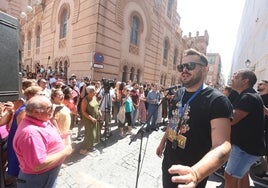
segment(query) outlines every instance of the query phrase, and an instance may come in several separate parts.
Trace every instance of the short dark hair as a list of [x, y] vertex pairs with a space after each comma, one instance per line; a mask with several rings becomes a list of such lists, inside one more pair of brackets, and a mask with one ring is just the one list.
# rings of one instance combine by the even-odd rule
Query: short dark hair
[[231, 93], [232, 89], [232, 87], [228, 85], [227, 85], [223, 88], [226, 90], [230, 93]]
[[196, 50], [196, 49], [191, 48], [184, 51], [184, 56], [195, 55], [199, 56], [201, 61], [205, 64], [206, 67], [208, 64], [208, 60], [206, 55]]
[[74, 80], [76, 80], [76, 77], [71, 76], [69, 79], [69, 81]]
[[254, 72], [250, 70], [244, 69], [245, 70], [241, 70], [238, 72], [242, 74], [241, 75], [242, 79], [247, 79], [249, 80], [249, 84], [252, 88], [254, 86], [257, 81], [257, 78]]

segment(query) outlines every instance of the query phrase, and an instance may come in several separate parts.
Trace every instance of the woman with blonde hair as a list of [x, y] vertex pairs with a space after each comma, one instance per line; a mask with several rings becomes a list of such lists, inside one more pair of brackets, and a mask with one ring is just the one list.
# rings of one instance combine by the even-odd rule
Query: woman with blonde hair
[[61, 89], [57, 89], [53, 88], [52, 91], [51, 95], [51, 99], [53, 106], [54, 111], [52, 119], [53, 124], [57, 127], [65, 144], [68, 145], [71, 141], [70, 136], [71, 132], [70, 128], [71, 122], [71, 113], [69, 108], [65, 106], [64, 102], [63, 104], [64, 99], [64, 95]]

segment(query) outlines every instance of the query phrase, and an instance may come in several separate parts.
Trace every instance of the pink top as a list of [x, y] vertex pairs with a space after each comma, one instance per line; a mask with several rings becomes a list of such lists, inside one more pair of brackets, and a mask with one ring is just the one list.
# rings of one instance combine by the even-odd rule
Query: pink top
[[25, 173], [30, 174], [40, 174], [44, 172], [48, 171], [59, 165], [63, 162], [65, 158], [57, 162], [54, 166], [44, 170], [37, 172], [32, 169], [38, 166], [43, 163], [48, 155], [54, 154], [64, 149], [64, 145], [59, 133], [55, 126], [54, 127], [50, 121], [44, 122], [40, 121], [29, 116], [26, 116], [21, 122], [17, 130], [14, 138], [13, 145], [14, 149], [19, 161], [21, 170]]
[[9, 133], [7, 129], [7, 125], [2, 125], [4, 126], [0, 126], [0, 134], [2, 138], [6, 138], [7, 137]]

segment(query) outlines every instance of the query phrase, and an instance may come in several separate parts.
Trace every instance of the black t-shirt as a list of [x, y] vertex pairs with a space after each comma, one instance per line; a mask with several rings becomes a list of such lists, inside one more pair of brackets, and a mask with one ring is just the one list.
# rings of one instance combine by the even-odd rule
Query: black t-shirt
[[[190, 119], [188, 121], [189, 127], [190, 125], [190, 130], [183, 135], [187, 137], [186, 145], [184, 149], [177, 147], [177, 149], [171, 149], [171, 141], [168, 140], [166, 146], [164, 153], [163, 165], [162, 167], [164, 172], [172, 165], [176, 164], [180, 164], [184, 165], [191, 166], [198, 162], [211, 148], [212, 144], [211, 135], [211, 128], [210, 121], [217, 118], [232, 118], [232, 106], [228, 98], [221, 93], [217, 90], [210, 87], [207, 87], [200, 92], [189, 104], [190, 108], [189, 115]], [[194, 93], [185, 92], [182, 102], [184, 106], [186, 102]], [[180, 88], [175, 95], [174, 99], [178, 101], [182, 94], [184, 88]], [[169, 177], [162, 181], [168, 181]]]
[[[268, 156], [268, 117], [266, 114], [265, 116], [265, 129], [264, 127], [265, 131], [265, 137], [266, 151], [266, 156]], [[268, 94], [263, 94], [265, 95], [261, 95], [261, 97], [265, 106], [268, 107]]]
[[[265, 95], [261, 95], [261, 97], [265, 106], [268, 107], [268, 94], [263, 94]], [[266, 114], [265, 117], [265, 131], [268, 131], [268, 117]]]
[[[211, 130], [210, 121], [213, 119], [225, 117], [228, 118], [232, 118], [232, 106], [230, 102], [227, 97], [223, 95], [218, 91], [210, 87], [207, 87], [200, 92], [193, 100], [189, 105], [190, 107], [189, 118], [188, 123], [191, 129], [183, 135], [187, 137], [186, 145], [184, 149], [177, 148], [177, 154], [175, 158], [182, 164], [189, 165], [193, 165], [198, 161], [210, 150], [212, 145], [211, 140]], [[185, 92], [182, 102], [184, 106], [186, 102], [194, 93]]]
[[239, 96], [238, 100], [234, 104], [234, 109], [242, 110], [243, 111], [248, 112], [248, 115], [237, 123], [232, 126], [231, 137], [231, 143], [236, 145], [246, 152], [253, 155], [259, 156], [263, 155], [264, 149], [264, 119], [263, 102], [260, 96], [253, 88], [249, 88], [242, 92]]
[[[187, 137], [186, 145], [184, 149], [177, 147], [176, 149], [172, 149], [172, 145], [171, 141], [167, 141], [164, 153], [164, 157], [162, 166], [163, 174], [163, 181], [164, 185], [170, 188], [177, 187], [177, 185], [171, 182], [171, 176], [167, 171], [171, 165], [180, 164], [189, 166], [193, 165], [203, 158], [205, 154], [207, 154], [211, 148], [212, 144], [211, 137], [211, 128], [210, 121], [217, 118], [227, 118], [232, 119], [233, 115], [233, 110], [232, 105], [229, 99], [216, 89], [209, 87], [207, 87], [200, 92], [189, 104], [190, 108], [189, 115], [190, 119], [187, 121], [190, 127], [189, 131], [182, 135]], [[186, 102], [194, 93], [186, 92], [184, 88], [180, 88], [175, 95], [174, 99], [177, 103], [182, 95], [183, 97], [182, 103], [185, 104]], [[203, 181], [198, 184], [198, 188], [205, 187], [207, 179], [206, 177]], [[183, 95], [182, 94], [185, 91], [185, 94]]]

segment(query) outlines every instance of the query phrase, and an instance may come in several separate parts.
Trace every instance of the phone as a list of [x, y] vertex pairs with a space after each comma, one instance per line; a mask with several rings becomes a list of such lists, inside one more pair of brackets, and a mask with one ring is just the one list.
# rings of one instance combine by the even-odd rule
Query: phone
[[56, 113], [60, 111], [64, 106], [56, 106], [53, 114], [53, 117], [55, 117]]

